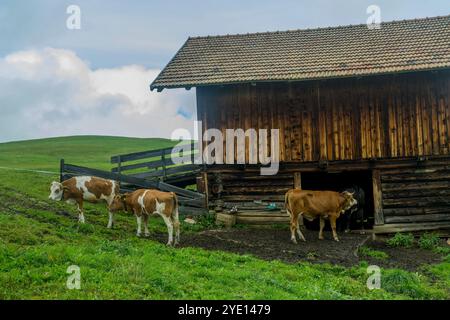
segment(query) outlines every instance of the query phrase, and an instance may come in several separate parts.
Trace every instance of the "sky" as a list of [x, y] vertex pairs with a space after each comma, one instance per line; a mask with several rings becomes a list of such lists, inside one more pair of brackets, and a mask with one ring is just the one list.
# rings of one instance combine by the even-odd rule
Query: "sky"
[[[132, 0], [128, 1], [110, 0], [0, 0], [0, 142], [59, 136], [92, 134], [143, 137], [169, 137], [176, 128], [184, 128], [192, 131], [195, 118], [195, 90], [165, 90], [160, 93], [150, 91], [148, 86], [190, 36], [244, 33], [309, 28], [365, 23], [369, 15], [366, 11], [368, 6], [376, 4], [380, 8], [382, 21], [427, 17], [450, 14], [449, 0], [304, 0], [177, 0]], [[80, 29], [68, 29], [66, 23], [70, 15], [66, 11], [71, 4], [80, 7]]]

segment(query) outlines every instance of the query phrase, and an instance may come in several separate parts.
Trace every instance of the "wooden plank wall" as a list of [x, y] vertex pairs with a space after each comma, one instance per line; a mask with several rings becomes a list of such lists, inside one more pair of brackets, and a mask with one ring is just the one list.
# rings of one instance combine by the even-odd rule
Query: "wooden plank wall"
[[[285, 193], [290, 189], [292, 189], [294, 184], [294, 176], [289, 173], [280, 173], [276, 175], [268, 176], [261, 176], [258, 172], [240, 171], [236, 170], [236, 171], [225, 172], [221, 173], [221, 177], [223, 189], [219, 198], [228, 203], [252, 202], [256, 200], [267, 202], [275, 202], [280, 204], [280, 207], [283, 207]], [[214, 185], [214, 175], [210, 173], [208, 175], [208, 180], [211, 185]], [[217, 199], [217, 194], [212, 194], [210, 199]]]
[[446, 221], [450, 224], [450, 163], [445, 164], [432, 164], [425, 167], [420, 167], [405, 169], [397, 169], [381, 170], [381, 179], [382, 201], [384, 220], [384, 224], [403, 223], [420, 223], [439, 222]]
[[[326, 160], [349, 160], [405, 157], [431, 155], [445, 155], [450, 153], [450, 71], [417, 73], [355, 79], [342, 79], [308, 82], [255, 84], [203, 87], [197, 88], [198, 110], [198, 118], [203, 121], [203, 129], [218, 128], [225, 134], [225, 129], [265, 129], [276, 128], [280, 129], [280, 160], [286, 162], [300, 162]], [[245, 156], [248, 162], [248, 145]]]

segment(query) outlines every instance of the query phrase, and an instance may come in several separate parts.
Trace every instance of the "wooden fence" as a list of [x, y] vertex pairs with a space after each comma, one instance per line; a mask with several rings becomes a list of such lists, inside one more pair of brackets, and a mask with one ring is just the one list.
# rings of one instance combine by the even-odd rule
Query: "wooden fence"
[[159, 180], [150, 180], [115, 172], [111, 172], [95, 169], [65, 163], [63, 158], [60, 163], [60, 180], [63, 181], [68, 179], [71, 177], [85, 175], [94, 176], [117, 181], [121, 184], [121, 191], [131, 191], [138, 188], [158, 189], [159, 190], [176, 193], [178, 197], [179, 203], [183, 208], [183, 213], [188, 214], [199, 214], [206, 213], [206, 199], [204, 194], [178, 187]]
[[[117, 165], [111, 169], [113, 173], [126, 174], [127, 176], [149, 180], [158, 180], [173, 184], [184, 186], [195, 183], [195, 178], [200, 173], [201, 166], [195, 163], [195, 158], [198, 154], [197, 147], [197, 143], [193, 143], [184, 145], [180, 147], [181, 151], [176, 152], [173, 147], [121, 155], [111, 157], [111, 163]], [[189, 147], [190, 151], [182, 153], [183, 147]], [[178, 163], [174, 163], [173, 158], [176, 157]]]

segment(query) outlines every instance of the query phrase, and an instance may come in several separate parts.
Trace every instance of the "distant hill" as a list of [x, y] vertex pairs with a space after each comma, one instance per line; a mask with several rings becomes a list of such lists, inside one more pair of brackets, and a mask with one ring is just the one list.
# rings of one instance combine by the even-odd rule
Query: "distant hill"
[[110, 169], [110, 156], [155, 149], [173, 146], [176, 143], [168, 139], [158, 138], [137, 138], [106, 136], [71, 136], [67, 137], [62, 137], [22, 141], [16, 142], [0, 143], [0, 167], [7, 167], [46, 170], [58, 170], [60, 158], [64, 158], [66, 162], [103, 169]]

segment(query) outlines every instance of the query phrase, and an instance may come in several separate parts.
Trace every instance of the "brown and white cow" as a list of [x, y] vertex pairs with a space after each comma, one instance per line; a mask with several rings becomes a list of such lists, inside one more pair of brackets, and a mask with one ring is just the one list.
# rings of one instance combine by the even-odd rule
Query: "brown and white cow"
[[[167, 245], [178, 244], [180, 239], [180, 228], [178, 208], [178, 200], [176, 194], [172, 192], [163, 192], [158, 190], [146, 189], [140, 189], [120, 196], [116, 196], [110, 208], [113, 211], [118, 211], [120, 210], [135, 214], [137, 221], [137, 236], [141, 236], [141, 231], [142, 217], [144, 220], [144, 235], [149, 236], [148, 225], [148, 217], [151, 215], [156, 214], [162, 217], [166, 224], [168, 231], [168, 240]], [[173, 231], [175, 227], [175, 243], [173, 239]]]
[[[92, 176], [79, 176], [77, 177], [73, 177], [61, 183], [54, 181], [50, 187], [50, 194], [49, 199], [57, 201], [64, 201], [77, 205], [79, 216], [79, 222], [84, 224], [85, 220], [83, 210], [83, 204], [84, 200], [92, 202], [96, 202], [101, 200], [105, 200], [109, 208], [113, 201], [115, 196], [119, 194], [120, 190], [119, 183], [114, 181]], [[109, 209], [109, 219], [107, 227], [112, 228], [114, 221], [113, 212]]]
[[346, 191], [341, 193], [333, 191], [315, 191], [295, 189], [290, 189], [285, 196], [285, 204], [287, 212], [291, 218], [290, 224], [291, 234], [291, 240], [295, 243], [297, 243], [296, 236], [296, 232], [301, 240], [306, 241], [299, 227], [299, 217], [302, 223], [303, 221], [303, 217], [311, 221], [318, 217], [320, 218], [320, 224], [319, 239], [323, 239], [323, 229], [325, 225], [325, 219], [330, 220], [334, 240], [339, 241], [336, 231], [336, 221], [340, 215], [358, 203], [354, 198], [352, 194]]

